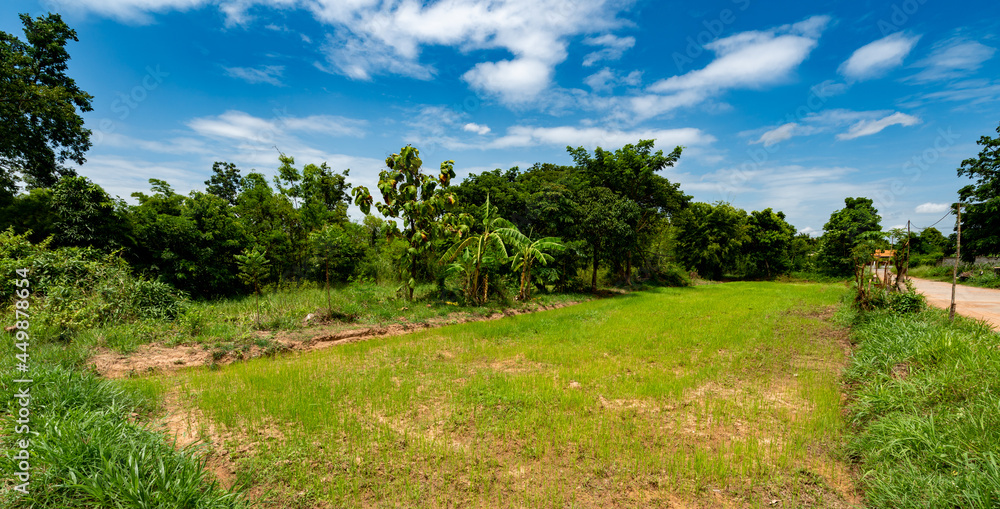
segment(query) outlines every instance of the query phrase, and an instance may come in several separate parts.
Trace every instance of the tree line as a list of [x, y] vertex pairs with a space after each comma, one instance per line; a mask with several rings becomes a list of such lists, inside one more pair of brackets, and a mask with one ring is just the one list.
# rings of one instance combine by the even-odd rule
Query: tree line
[[[724, 202], [698, 203], [658, 172], [677, 163], [683, 148], [655, 152], [653, 139], [611, 150], [566, 147], [574, 165], [539, 164], [474, 174], [455, 185], [454, 161], [443, 161], [436, 175], [424, 171], [417, 148], [408, 146], [388, 158], [375, 192], [348, 184], [349, 169], [338, 173], [323, 163], [297, 167], [294, 158], [280, 153], [274, 178], [252, 169], [245, 174], [230, 162], [216, 162], [204, 189], [179, 195], [168, 182], [151, 178], [149, 191], [133, 193], [135, 204], [108, 195], [103, 189], [64, 164], [69, 161], [84, 165], [91, 135], [78, 112], [90, 111], [92, 98], [67, 75], [67, 43], [78, 38], [57, 13], [35, 18], [21, 14], [25, 40], [0, 31], [0, 226], [54, 247], [91, 246], [123, 257], [135, 271], [199, 297], [239, 294], [262, 285], [301, 281], [337, 282], [355, 278], [397, 282], [408, 299], [420, 283], [436, 283], [440, 297], [479, 303], [497, 296], [529, 297], [531, 292], [595, 290], [601, 283], [632, 285], [636, 280], [683, 284], [692, 271], [704, 277], [772, 278], [798, 270], [815, 270], [846, 278], [857, 264], [856, 247], [875, 238], [881, 246], [909, 246], [908, 252], [928, 260], [948, 253], [952, 242], [934, 228], [907, 235], [883, 231], [871, 199], [847, 197], [844, 208], [834, 212], [819, 239], [797, 234], [782, 212], [769, 209], [747, 212]], [[963, 161], [957, 174], [974, 180], [958, 193], [963, 205], [963, 256], [1000, 253], [1000, 138], [982, 137], [980, 156]], [[361, 222], [350, 222], [346, 211], [351, 200], [367, 214]]]

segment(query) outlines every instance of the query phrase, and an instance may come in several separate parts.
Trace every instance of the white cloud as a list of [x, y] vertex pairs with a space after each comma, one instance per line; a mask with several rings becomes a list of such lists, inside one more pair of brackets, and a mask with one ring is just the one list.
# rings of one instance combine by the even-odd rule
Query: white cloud
[[947, 89], [925, 94], [919, 100], [912, 102], [913, 106], [919, 106], [928, 101], [936, 101], [940, 100], [947, 101], [963, 102], [970, 106], [991, 102], [1000, 101], [1000, 80], [991, 82], [984, 80], [967, 80], [950, 85]]
[[763, 143], [765, 147], [773, 145], [789, 139], [795, 135], [796, 129], [800, 127], [798, 123], [790, 122], [768, 131], [761, 135], [759, 139], [752, 143]]
[[915, 213], [941, 213], [945, 212], [949, 210], [951, 206], [945, 203], [938, 203], [928, 202], [918, 205], [915, 209]]
[[936, 44], [930, 55], [915, 64], [918, 67], [923, 67], [922, 71], [911, 77], [912, 81], [921, 82], [937, 81], [963, 77], [979, 69], [984, 62], [992, 58], [995, 53], [996, 49], [974, 41], [969, 41], [959, 38], [955, 38]]
[[850, 80], [861, 81], [882, 76], [890, 70], [900, 65], [916, 44], [921, 36], [908, 36], [901, 32], [897, 32], [859, 48], [838, 69], [841, 74]]
[[152, 13], [160, 13], [172, 10], [186, 10], [199, 7], [205, 4], [208, 0], [79, 0], [74, 2], [59, 2], [58, 6], [60, 10], [84, 12], [88, 11], [126, 23], [135, 24], [151, 24], [154, 20]]
[[510, 104], [524, 103], [530, 101], [547, 88], [551, 81], [552, 67], [546, 63], [538, 60], [523, 58], [512, 60], [504, 60], [497, 62], [481, 62], [463, 75], [463, 79], [469, 83], [474, 89], [484, 92], [498, 95], [503, 102]]
[[647, 118], [679, 108], [699, 104], [728, 89], [759, 89], [788, 81], [796, 68], [805, 60], [816, 45], [819, 35], [831, 19], [826, 16], [814, 16], [799, 23], [778, 27], [770, 30], [742, 32], [707, 44], [705, 48], [716, 53], [717, 57], [704, 68], [661, 80], [648, 87], [647, 94], [633, 97], [629, 100], [632, 114], [641, 118]]
[[602, 147], [611, 149], [638, 142], [641, 139], [655, 139], [657, 146], [670, 149], [678, 145], [685, 146], [709, 144], [715, 141], [714, 137], [694, 128], [686, 128], [655, 130], [635, 130], [629, 131], [613, 130], [596, 127], [587, 127], [581, 128], [569, 126], [550, 127], [515, 126], [508, 129], [505, 135], [494, 140], [482, 148], [508, 148], [540, 145]]
[[310, 11], [315, 19], [331, 28], [322, 49], [326, 63], [317, 63], [318, 68], [364, 81], [380, 74], [397, 74], [426, 80], [435, 77], [434, 66], [419, 61], [424, 46], [446, 46], [464, 51], [499, 49], [508, 51], [511, 57], [479, 64], [464, 76], [476, 90], [499, 97], [501, 101], [517, 104], [527, 102], [550, 85], [554, 66], [566, 60], [568, 39], [579, 35], [605, 33], [589, 41], [605, 47], [594, 56], [593, 61], [616, 58], [635, 42], [632, 37], [617, 37], [607, 33], [622, 24], [616, 14], [632, 2], [627, 0], [496, 0], [489, 2], [474, 0], [385, 1], [379, 0], [77, 0], [77, 8], [120, 19], [150, 22], [150, 13], [215, 5], [225, 14], [227, 25], [250, 23], [249, 12], [260, 13], [259, 7], [278, 9], [300, 8]]
[[838, 139], [845, 140], [876, 133], [891, 125], [898, 124], [907, 126], [919, 123], [919, 118], [890, 110], [855, 111], [844, 109], [832, 109], [810, 114], [800, 118], [789, 118], [788, 122], [777, 126], [761, 129], [741, 132], [739, 136], [755, 136], [749, 144], [762, 144], [766, 147], [785, 141], [793, 137], [819, 134], [839, 130], [846, 126], [851, 126], [848, 132], [839, 134]]
[[217, 138], [225, 138], [266, 144], [291, 131], [336, 136], [360, 137], [364, 135], [362, 127], [367, 124], [364, 121], [329, 115], [315, 115], [303, 117], [278, 116], [270, 120], [257, 117], [241, 111], [231, 110], [217, 116], [202, 117], [193, 119], [186, 124], [199, 135]]
[[919, 118], [899, 112], [876, 120], [863, 120], [856, 123], [849, 128], [848, 132], [836, 135], [839, 140], [848, 140], [864, 136], [872, 135], [882, 131], [886, 128], [893, 125], [911, 126], [920, 122]]
[[609, 92], [618, 86], [638, 86], [641, 82], [642, 72], [637, 70], [631, 72], [627, 75], [621, 76], [616, 73], [606, 66], [600, 71], [585, 78], [584, 83], [588, 85], [594, 92]]
[[631, 48], [635, 45], [635, 38], [630, 36], [626, 37], [618, 37], [612, 34], [607, 34], [597, 37], [591, 37], [584, 40], [584, 44], [595, 46], [604, 46], [604, 48], [598, 51], [590, 53], [584, 57], [582, 66], [589, 67], [602, 60], [617, 60], [623, 55], [625, 51]]
[[259, 118], [240, 111], [231, 110], [215, 117], [204, 117], [191, 120], [187, 125], [197, 133], [204, 136], [217, 137], [244, 140], [252, 140], [272, 136], [277, 129], [274, 122]]
[[466, 123], [463, 127], [463, 131], [472, 132], [481, 135], [488, 134], [492, 130], [487, 126], [474, 123]]
[[284, 66], [267, 65], [259, 68], [233, 67], [224, 67], [225, 73], [231, 77], [243, 80], [251, 84], [262, 83], [266, 83], [277, 86], [282, 86], [280, 78], [284, 70]]

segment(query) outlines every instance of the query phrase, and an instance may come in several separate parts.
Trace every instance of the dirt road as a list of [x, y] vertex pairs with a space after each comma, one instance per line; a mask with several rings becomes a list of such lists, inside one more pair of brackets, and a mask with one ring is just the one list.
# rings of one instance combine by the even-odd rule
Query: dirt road
[[[973, 287], [958, 285], [956, 289], [956, 312], [961, 315], [984, 320], [992, 324], [994, 329], [1000, 332], [1000, 290]], [[951, 284], [949, 283], [920, 279], [910, 277], [916, 290], [926, 296], [928, 304], [937, 307], [949, 309], [951, 300]]]

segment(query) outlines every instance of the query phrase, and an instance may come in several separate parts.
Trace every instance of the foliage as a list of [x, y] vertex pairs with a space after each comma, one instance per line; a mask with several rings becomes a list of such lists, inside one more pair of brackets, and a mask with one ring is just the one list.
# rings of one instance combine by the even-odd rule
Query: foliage
[[265, 277], [269, 263], [264, 254], [256, 245], [251, 249], [244, 249], [242, 254], [235, 255], [235, 259], [238, 265], [240, 272], [240, 277], [245, 283], [253, 288], [257, 307], [257, 323], [260, 324], [260, 304], [259, 304], [261, 284]]
[[127, 252], [136, 268], [176, 287], [199, 297], [230, 295], [239, 290], [238, 270], [234, 258], [251, 241], [245, 226], [253, 217], [242, 216], [222, 198], [215, 195], [196, 191], [187, 196], [179, 195], [165, 182], [155, 179], [150, 179], [155, 194], [133, 193], [139, 204], [128, 209], [127, 214], [130, 224], [132, 243]]
[[591, 291], [595, 291], [597, 284], [597, 274], [600, 260], [619, 259], [620, 254], [630, 249], [635, 249], [638, 239], [636, 235], [636, 226], [641, 218], [641, 208], [633, 201], [623, 197], [604, 187], [594, 187], [581, 192], [581, 224], [583, 231], [589, 232], [586, 238], [589, 247], [592, 264]]
[[795, 235], [795, 228], [785, 220], [785, 213], [779, 212], [775, 213], [772, 209], [768, 208], [762, 211], [753, 211], [747, 219], [746, 241], [741, 246], [742, 259], [741, 264], [743, 275], [747, 277], [757, 279], [761, 278], [770, 279], [789, 272], [793, 266], [791, 254], [792, 243]]
[[[625, 220], [614, 225], [622, 228], [612, 238], [615, 244], [612, 250], [607, 238], [603, 241], [604, 255], [616, 267], [621, 279], [627, 284], [631, 284], [632, 268], [635, 258], [649, 242], [649, 237], [655, 232], [658, 219], [676, 214], [686, 206], [690, 198], [681, 192], [677, 183], [673, 183], [656, 173], [664, 168], [673, 166], [680, 158], [682, 147], [678, 146], [668, 155], [664, 155], [661, 149], [653, 154], [654, 140], [640, 140], [637, 145], [628, 144], [612, 153], [597, 146], [592, 157], [584, 147], [566, 147], [591, 188], [607, 188], [620, 203], [615, 208], [635, 211], [635, 220]], [[587, 216], [594, 217], [593, 206], [599, 206], [585, 196], [583, 200]], [[590, 196], [607, 205], [608, 197], [598, 194]], [[596, 251], [602, 248], [596, 244], [591, 247]]]
[[514, 247], [529, 243], [528, 239], [515, 228], [512, 223], [498, 216], [498, 209], [490, 205], [489, 196], [482, 209], [482, 221], [476, 225], [478, 234], [470, 234], [452, 246], [441, 259], [446, 262], [452, 262], [462, 254], [462, 259], [454, 269], [465, 274], [465, 295], [469, 302], [479, 306], [487, 301], [489, 292], [489, 281], [487, 275], [482, 272], [484, 259], [491, 257], [498, 263], [505, 263], [509, 257], [508, 246]]
[[554, 261], [554, 257], [549, 253], [562, 251], [564, 247], [558, 237], [545, 237], [532, 241], [526, 238], [514, 244], [515, 252], [511, 259], [512, 269], [520, 272], [518, 300], [524, 301], [531, 298], [532, 267], [536, 264], [543, 266]]
[[880, 223], [881, 219], [873, 205], [873, 200], [866, 198], [845, 198], [845, 207], [832, 213], [830, 219], [824, 226], [824, 233], [820, 241], [820, 246], [818, 254], [818, 268], [831, 275], [844, 276], [852, 274], [855, 266], [853, 262], [853, 251], [861, 235], [868, 232], [881, 232], [881, 227]]
[[857, 345], [844, 376], [849, 392], [849, 419], [853, 429], [848, 445], [850, 456], [858, 463], [860, 483], [869, 506], [908, 508], [996, 507], [1000, 502], [1000, 414], [996, 410], [1000, 400], [1000, 379], [994, 375], [1000, 370], [1000, 352], [995, 348], [997, 335], [983, 323], [960, 319], [954, 324], [948, 322], [946, 313], [934, 310], [916, 314], [900, 314], [889, 311], [861, 314], [853, 327], [852, 339]]
[[92, 96], [80, 89], [74, 80], [66, 75], [69, 55], [65, 48], [67, 41], [78, 41], [76, 32], [68, 27], [59, 15], [51, 13], [43, 17], [33, 18], [27, 14], [19, 15], [24, 28], [25, 42], [6, 32], [0, 32], [0, 195], [5, 197], [0, 203], [6, 205], [6, 199], [14, 195], [16, 183], [21, 178], [31, 187], [48, 187], [54, 185], [59, 176], [75, 174], [72, 170], [62, 165], [67, 159], [82, 165], [85, 161], [84, 154], [91, 147], [90, 132], [79, 113], [91, 111]]
[[737, 268], [737, 264], [741, 248], [749, 239], [746, 212], [724, 202], [719, 202], [714, 205], [699, 202], [692, 204], [680, 214], [677, 220], [677, 244], [678, 258], [682, 264], [712, 279], [721, 279], [724, 273], [733, 271]]
[[14, 197], [11, 203], [5, 207], [0, 207], [0, 228], [12, 228], [19, 233], [27, 233], [32, 242], [39, 243], [59, 232], [55, 226], [58, 220], [54, 207], [53, 198], [53, 190], [49, 188], [35, 188]]
[[[433, 250], [434, 241], [456, 230], [452, 225], [451, 217], [445, 212], [456, 204], [455, 195], [446, 191], [455, 174], [453, 167], [454, 161], [441, 162], [440, 172], [436, 180], [420, 171], [422, 165], [418, 149], [408, 145], [385, 160], [388, 170], [381, 171], [378, 187], [383, 201], [375, 205], [379, 212], [387, 218], [401, 218], [403, 222], [402, 235], [409, 245], [400, 264], [410, 273], [404, 284], [408, 299], [412, 300], [417, 280], [420, 259]], [[352, 192], [356, 203], [364, 213], [368, 214], [374, 199], [366, 187], [357, 187]]]
[[[328, 310], [333, 311], [330, 307], [329, 285], [332, 273], [334, 282], [345, 281], [354, 274], [357, 267], [364, 255], [364, 244], [359, 242], [346, 231], [344, 227], [337, 224], [330, 224], [321, 229], [309, 233], [309, 241], [313, 259], [318, 267], [322, 268], [328, 299]], [[350, 229], [358, 234], [359, 226], [347, 223]]]
[[206, 188], [206, 192], [219, 197], [225, 200], [231, 205], [235, 205], [238, 196], [242, 190], [243, 184], [243, 180], [238, 169], [235, 164], [226, 162], [214, 162], [212, 168], [213, 174], [210, 179], [205, 181]]
[[[10, 229], [0, 234], [0, 271], [11, 275], [16, 268], [25, 268], [29, 270], [34, 310], [32, 324], [37, 330], [34, 336], [40, 341], [56, 338], [66, 338], [86, 329], [147, 319], [171, 319], [179, 313], [184, 297], [171, 286], [132, 275], [125, 261], [113, 254], [106, 254], [90, 248], [66, 248], [50, 249], [48, 242], [32, 245], [25, 235], [17, 235]], [[5, 279], [0, 282], [0, 290], [5, 299], [14, 294], [13, 280]]]
[[[41, 363], [32, 372], [30, 427], [38, 433], [30, 441], [31, 473], [29, 493], [25, 496], [7, 488], [0, 502], [6, 508], [60, 508], [113, 507], [125, 509], [156, 507], [195, 507], [207, 509], [237, 508], [245, 506], [240, 496], [221, 488], [205, 469], [206, 461], [198, 448], [189, 447], [178, 450], [166, 437], [133, 420], [136, 412], [147, 414], [153, 405], [136, 391], [123, 389], [119, 382], [104, 379], [92, 373], [73, 371], [48, 363]], [[17, 389], [10, 380], [17, 377], [4, 376], [0, 382], [4, 395], [0, 401], [0, 422], [11, 429], [19, 405], [13, 396]], [[3, 472], [17, 472], [14, 440], [24, 436], [5, 433], [0, 439], [5, 453], [0, 461]], [[5, 347], [3, 354], [13, 357]]]
[[53, 226], [56, 233], [56, 244], [63, 246], [93, 247], [110, 250], [121, 246], [123, 240], [121, 236], [121, 216], [115, 203], [102, 188], [85, 177], [68, 175], [61, 178], [52, 189], [51, 207], [57, 220]]
[[960, 200], [965, 202], [962, 212], [962, 257], [968, 261], [974, 260], [977, 255], [1000, 255], [1000, 125], [997, 129], [998, 137], [983, 136], [977, 142], [982, 148], [977, 158], [964, 159], [958, 169], [958, 176], [965, 176], [974, 179], [974, 183], [963, 187], [959, 192]]

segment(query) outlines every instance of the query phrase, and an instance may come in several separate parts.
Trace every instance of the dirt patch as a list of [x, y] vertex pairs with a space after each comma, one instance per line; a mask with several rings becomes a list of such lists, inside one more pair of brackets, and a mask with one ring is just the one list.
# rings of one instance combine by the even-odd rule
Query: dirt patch
[[[258, 445], [262, 443], [261, 439], [242, 435], [215, 424], [212, 420], [205, 417], [201, 411], [192, 404], [183, 402], [175, 391], [163, 395], [163, 415], [151, 422], [151, 426], [162, 430], [172, 439], [176, 448], [201, 447], [205, 448], [206, 468], [226, 489], [232, 488], [236, 480], [236, 460], [254, 454]], [[254, 426], [259, 435], [265, 439], [284, 440], [284, 436], [276, 425]]]
[[98, 348], [89, 361], [96, 371], [107, 378], [119, 378], [171, 372], [188, 367], [223, 365], [259, 357], [282, 353], [318, 350], [344, 344], [378, 338], [402, 335], [422, 330], [463, 323], [496, 320], [507, 317], [566, 307], [579, 302], [568, 302], [551, 305], [539, 305], [518, 309], [511, 309], [485, 316], [460, 312], [418, 323], [404, 323], [333, 331], [329, 326], [312, 326], [299, 330], [275, 332], [271, 331], [259, 331], [255, 333], [258, 339], [266, 340], [267, 347], [255, 345], [224, 351], [211, 349], [204, 345], [193, 345], [167, 346], [160, 344], [142, 345], [130, 354], [124, 354], [105, 348]]

